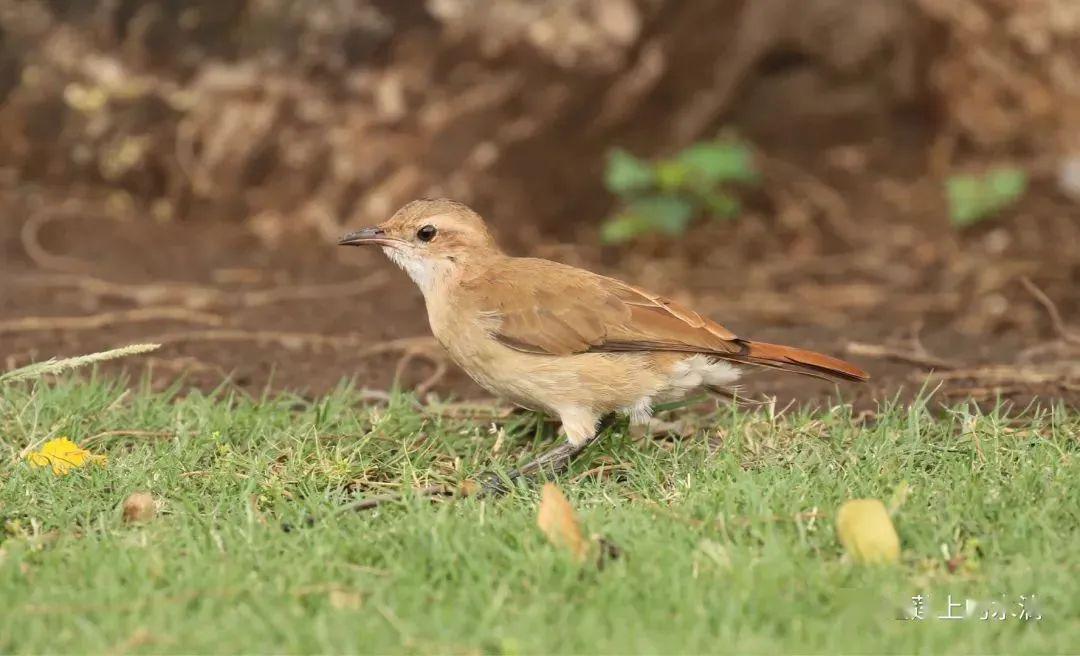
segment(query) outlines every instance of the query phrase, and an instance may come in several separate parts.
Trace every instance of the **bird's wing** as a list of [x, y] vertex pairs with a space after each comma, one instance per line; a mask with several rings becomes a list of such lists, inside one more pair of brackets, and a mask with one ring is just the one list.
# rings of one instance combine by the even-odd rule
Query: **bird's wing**
[[863, 370], [842, 360], [808, 350], [742, 339], [721, 325], [671, 300], [630, 285], [580, 269], [544, 260], [511, 258], [489, 269], [466, 285], [474, 307], [490, 324], [493, 337], [512, 349], [535, 354], [562, 355], [590, 352], [629, 352], [656, 351], [702, 353], [734, 361], [781, 369], [823, 378], [863, 381], [870, 377]]
[[741, 340], [724, 327], [672, 301], [618, 281], [568, 266], [542, 260], [518, 260], [508, 262], [472, 284], [473, 296], [479, 298], [479, 311], [492, 320], [492, 335], [515, 350], [542, 354], [563, 355], [593, 351], [675, 351], [737, 354], [746, 349]]

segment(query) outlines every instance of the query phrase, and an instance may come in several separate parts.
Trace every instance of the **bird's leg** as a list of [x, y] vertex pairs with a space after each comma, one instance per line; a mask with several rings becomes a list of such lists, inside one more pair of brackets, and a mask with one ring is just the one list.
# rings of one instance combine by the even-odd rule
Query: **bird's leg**
[[509, 491], [509, 486], [514, 484], [519, 478], [528, 477], [536, 473], [541, 472], [554, 475], [562, 472], [568, 467], [573, 458], [590, 444], [597, 439], [599, 432], [588, 440], [577, 444], [567, 441], [548, 451], [517, 469], [512, 470], [502, 477], [494, 472], [488, 471], [480, 476], [481, 493], [489, 495], [502, 495]]
[[564, 417], [564, 429], [567, 433], [567, 441], [548, 451], [517, 469], [509, 471], [504, 479], [492, 472], [485, 472], [481, 477], [482, 493], [500, 495], [508, 491], [508, 485], [520, 478], [526, 478], [536, 473], [559, 474], [567, 468], [575, 456], [597, 440], [604, 430], [614, 423], [614, 415], [608, 415], [597, 425], [594, 419], [588, 422], [588, 432], [582, 431], [582, 422], [568, 423]]

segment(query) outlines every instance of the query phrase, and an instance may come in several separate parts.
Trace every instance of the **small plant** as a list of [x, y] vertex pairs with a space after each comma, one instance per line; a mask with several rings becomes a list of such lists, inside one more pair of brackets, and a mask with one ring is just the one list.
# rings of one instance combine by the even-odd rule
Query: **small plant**
[[950, 220], [954, 226], [963, 227], [977, 223], [993, 216], [1003, 209], [1018, 201], [1026, 191], [1029, 179], [1024, 171], [1016, 168], [1006, 167], [992, 170], [981, 176], [971, 175], [959, 175], [950, 177], [945, 184], [949, 204]]
[[732, 183], [751, 184], [758, 180], [758, 172], [754, 166], [752, 151], [745, 145], [731, 140], [717, 140], [695, 144], [668, 158], [650, 162], [638, 158], [624, 150], [616, 149], [610, 153], [605, 174], [605, 186], [621, 199], [621, 209], [604, 222], [601, 238], [608, 243], [620, 243], [632, 240], [642, 235], [657, 233], [672, 236], [682, 235], [695, 215], [706, 214], [717, 219], [730, 219], [740, 212], [740, 203], [727, 187]]
[[17, 381], [38, 378], [48, 375], [61, 373], [73, 369], [104, 361], [150, 352], [160, 348], [160, 344], [136, 344], [128, 346], [97, 353], [58, 360], [52, 359], [6, 372], [0, 374], [0, 384], [9, 383]]

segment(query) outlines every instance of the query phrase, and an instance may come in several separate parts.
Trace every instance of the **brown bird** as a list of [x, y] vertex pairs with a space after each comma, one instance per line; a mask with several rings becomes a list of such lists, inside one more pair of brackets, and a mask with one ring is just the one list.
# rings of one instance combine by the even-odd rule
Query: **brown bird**
[[597, 437], [600, 419], [617, 412], [625, 413], [633, 423], [647, 423], [655, 403], [676, 399], [699, 387], [724, 388], [738, 380], [741, 364], [768, 367], [828, 379], [864, 381], [870, 377], [856, 366], [829, 356], [796, 348], [743, 339], [717, 323], [673, 301], [612, 278], [548, 260], [508, 256], [499, 248], [479, 214], [456, 201], [423, 199], [408, 203], [383, 224], [344, 235], [339, 245], [376, 245], [408, 274], [423, 293], [432, 332], [451, 358], [481, 386], [526, 408], [558, 416], [568, 441], [513, 473], [512, 477], [542, 468], [559, 469]]

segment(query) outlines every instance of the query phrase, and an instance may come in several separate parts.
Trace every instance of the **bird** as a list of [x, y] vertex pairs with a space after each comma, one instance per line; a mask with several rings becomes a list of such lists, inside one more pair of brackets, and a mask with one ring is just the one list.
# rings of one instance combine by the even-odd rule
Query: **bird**
[[407, 203], [383, 223], [343, 235], [338, 246], [377, 246], [410, 277], [422, 293], [432, 334], [456, 364], [485, 389], [524, 408], [553, 415], [561, 422], [564, 442], [507, 475], [511, 479], [541, 471], [556, 473], [566, 468], [574, 457], [599, 437], [602, 419], [627, 415], [632, 425], [649, 422], [654, 405], [679, 399], [700, 388], [730, 389], [747, 367], [765, 367], [832, 380], [862, 382], [870, 378], [864, 370], [840, 359], [804, 349], [744, 339], [712, 320], [672, 300], [614, 278], [550, 260], [508, 255], [500, 248], [482, 217], [468, 206], [453, 199], [422, 199]]

